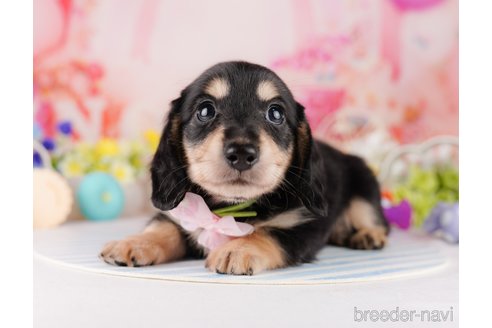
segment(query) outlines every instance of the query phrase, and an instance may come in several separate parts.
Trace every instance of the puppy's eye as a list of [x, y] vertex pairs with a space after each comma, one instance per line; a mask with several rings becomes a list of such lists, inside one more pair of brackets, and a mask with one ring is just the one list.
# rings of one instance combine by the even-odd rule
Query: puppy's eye
[[207, 101], [208, 102], [204, 102], [199, 105], [197, 113], [197, 117], [200, 121], [205, 122], [209, 121], [215, 117], [215, 108], [213, 104], [211, 102]]
[[269, 122], [279, 125], [279, 124], [283, 123], [284, 119], [284, 111], [282, 107], [278, 105], [274, 104], [269, 107], [266, 114], [266, 117]]

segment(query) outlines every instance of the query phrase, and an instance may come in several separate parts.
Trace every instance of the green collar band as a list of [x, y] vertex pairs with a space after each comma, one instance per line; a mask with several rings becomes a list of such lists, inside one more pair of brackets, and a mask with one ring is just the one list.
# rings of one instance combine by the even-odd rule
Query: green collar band
[[232, 216], [236, 218], [243, 217], [253, 217], [257, 216], [257, 212], [255, 211], [251, 211], [245, 210], [256, 202], [256, 200], [251, 200], [245, 202], [225, 207], [213, 210], [212, 212], [217, 215], [221, 217], [228, 216]]

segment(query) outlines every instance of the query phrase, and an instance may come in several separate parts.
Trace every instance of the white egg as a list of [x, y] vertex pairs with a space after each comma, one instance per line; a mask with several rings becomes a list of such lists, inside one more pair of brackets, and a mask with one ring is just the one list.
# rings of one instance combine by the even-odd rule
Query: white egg
[[54, 227], [64, 222], [67, 218], [71, 210], [73, 203], [73, 197], [72, 192], [66, 180], [58, 173], [51, 169], [34, 169], [33, 176], [33, 224], [34, 228], [45, 228]]

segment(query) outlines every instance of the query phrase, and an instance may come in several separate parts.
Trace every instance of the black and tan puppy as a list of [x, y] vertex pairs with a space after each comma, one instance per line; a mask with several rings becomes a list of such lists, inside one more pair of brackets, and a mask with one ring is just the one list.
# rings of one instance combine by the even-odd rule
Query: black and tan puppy
[[233, 274], [253, 274], [261, 271], [312, 261], [320, 249], [327, 243], [358, 249], [377, 249], [384, 246], [389, 228], [382, 214], [379, 186], [371, 171], [359, 157], [345, 154], [324, 143], [312, 140], [304, 109], [295, 99], [283, 81], [267, 68], [245, 62], [226, 62], [213, 66], [182, 91], [181, 96], [172, 102], [172, 107], [151, 167], [153, 189], [152, 198], [154, 206], [163, 211], [171, 210], [178, 205], [188, 191], [201, 195], [212, 209], [256, 198], [253, 208], [258, 213], [258, 217], [239, 219], [255, 226], [253, 234], [234, 239], [208, 253], [195, 242], [195, 236], [184, 231], [169, 214], [162, 212], [156, 215], [143, 232], [120, 241], [111, 242], [104, 247], [100, 256], [108, 263], [126, 266], [143, 266], [173, 261], [186, 257], [206, 257], [206, 265], [211, 271]]

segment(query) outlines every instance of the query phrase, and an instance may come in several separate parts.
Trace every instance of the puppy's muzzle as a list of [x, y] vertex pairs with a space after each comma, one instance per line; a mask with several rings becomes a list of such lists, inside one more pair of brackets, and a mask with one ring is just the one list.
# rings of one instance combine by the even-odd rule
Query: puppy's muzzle
[[255, 145], [251, 144], [242, 144], [235, 142], [227, 144], [224, 148], [224, 156], [229, 166], [241, 172], [250, 169], [258, 162], [259, 154], [258, 149]]

